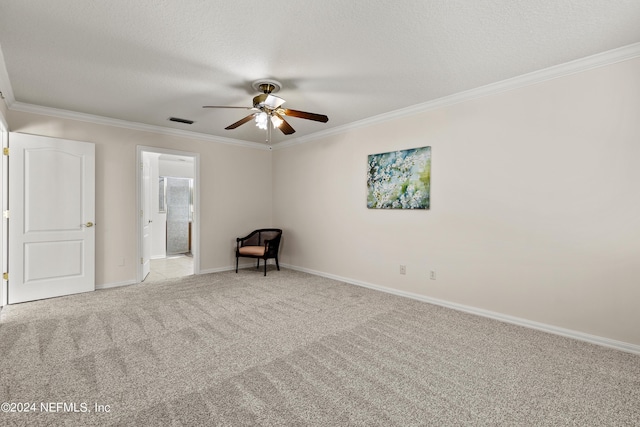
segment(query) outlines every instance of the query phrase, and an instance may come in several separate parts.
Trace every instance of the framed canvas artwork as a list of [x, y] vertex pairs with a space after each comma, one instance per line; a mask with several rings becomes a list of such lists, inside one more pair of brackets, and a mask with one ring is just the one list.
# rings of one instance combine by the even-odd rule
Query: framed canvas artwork
[[367, 184], [368, 190], [367, 207], [371, 209], [430, 209], [430, 204], [431, 146], [423, 147], [377, 154], [368, 155], [368, 167]]

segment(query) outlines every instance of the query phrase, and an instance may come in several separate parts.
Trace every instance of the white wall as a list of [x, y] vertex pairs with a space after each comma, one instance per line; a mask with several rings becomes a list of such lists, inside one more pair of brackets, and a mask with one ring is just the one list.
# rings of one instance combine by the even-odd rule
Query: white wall
[[[136, 231], [137, 216], [136, 207], [136, 145], [165, 148], [200, 153], [201, 208], [200, 229], [200, 250], [201, 270], [206, 271], [228, 268], [236, 264], [233, 249], [235, 238], [272, 222], [271, 206], [272, 194], [271, 182], [265, 180], [260, 177], [271, 175], [271, 151], [263, 150], [103, 125], [12, 110], [8, 114], [10, 131], [92, 142], [96, 145], [96, 285], [104, 285], [133, 282], [136, 278], [137, 242]], [[126, 265], [121, 266], [123, 257]]]
[[167, 176], [187, 178], [194, 178], [194, 166], [193, 162], [179, 161], [160, 158], [158, 163], [159, 173], [160, 176]]
[[[640, 166], [640, 58], [494, 95], [273, 151], [274, 222], [284, 228], [281, 262], [292, 266], [413, 293], [634, 344], [640, 344]], [[366, 209], [366, 155], [421, 146], [432, 146], [432, 190], [430, 211], [370, 210]], [[399, 264], [407, 265], [407, 275], [399, 275]], [[428, 270], [436, 270], [437, 280], [429, 280]]]

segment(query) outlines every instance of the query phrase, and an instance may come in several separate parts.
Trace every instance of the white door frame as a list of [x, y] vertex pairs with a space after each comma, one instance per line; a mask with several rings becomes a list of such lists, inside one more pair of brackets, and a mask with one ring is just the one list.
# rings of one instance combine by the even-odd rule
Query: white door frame
[[145, 211], [141, 218], [142, 236], [142, 256], [143, 260], [142, 265], [142, 280], [143, 282], [150, 272], [151, 254], [151, 241], [153, 228], [151, 211], [152, 209], [151, 196], [152, 192], [151, 173], [151, 164], [148, 157], [144, 155], [148, 153], [143, 151], [143, 157], [141, 163], [142, 167], [142, 171], [141, 200]]
[[[143, 194], [142, 189], [143, 182], [142, 175], [142, 171], [140, 166], [143, 160], [143, 152], [174, 155], [179, 156], [192, 157], [194, 160], [194, 177], [193, 181], [194, 201], [194, 216], [192, 224], [192, 251], [194, 266], [194, 274], [200, 274], [200, 165], [199, 167], [200, 157], [199, 153], [189, 152], [171, 149], [137, 145], [136, 178], [136, 192], [137, 208], [136, 212], [137, 236], [137, 256], [136, 260], [142, 259], [143, 250], [142, 244], [143, 236], [143, 231], [140, 213], [144, 204], [142, 198]], [[136, 280], [139, 284], [143, 279], [143, 265], [137, 260], [137, 272]]]
[[[0, 164], [0, 193], [1, 195], [0, 202], [2, 213], [8, 209], [8, 157], [3, 155]], [[8, 272], [8, 221], [2, 214], [2, 225], [0, 228], [0, 241], [1, 239], [0, 255], [1, 259], [0, 264], [2, 269], [0, 273]], [[0, 114], [0, 134], [2, 150], [8, 147], [8, 143], [9, 129], [4, 117]], [[8, 304], [8, 288], [6, 280], [0, 280], [0, 308]]]

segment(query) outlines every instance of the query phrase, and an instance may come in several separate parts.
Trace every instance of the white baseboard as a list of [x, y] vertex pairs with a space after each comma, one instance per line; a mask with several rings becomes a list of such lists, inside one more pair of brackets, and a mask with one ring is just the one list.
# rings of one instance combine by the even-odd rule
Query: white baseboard
[[[230, 266], [216, 268], [206, 269], [201, 269], [198, 274], [205, 274], [221, 272], [230, 271], [235, 271], [235, 265]], [[238, 268], [241, 269], [252, 268], [256, 269], [256, 264], [255, 261], [251, 263], [245, 263], [239, 264]], [[275, 265], [274, 261], [270, 259], [267, 264], [270, 265]], [[260, 268], [263, 268], [263, 261], [261, 261]]]
[[[98, 284], [94, 287], [97, 290], [112, 288], [116, 287], [127, 286], [135, 284], [140, 283], [135, 280], [127, 280], [129, 281], [115, 282], [102, 284]], [[235, 264], [230, 266], [207, 269], [201, 269], [196, 275], [204, 274], [215, 273], [235, 270]], [[252, 268], [256, 268], [255, 263], [247, 263], [239, 264], [239, 269]], [[274, 264], [276, 263], [269, 259], [268, 265]], [[262, 267], [262, 261], [261, 263], [261, 269]]]
[[[215, 268], [205, 269], [201, 269], [199, 273], [197, 274], [206, 274], [222, 272], [228, 271], [235, 270], [235, 266], [228, 266], [226, 267]], [[239, 268], [244, 268], [248, 267], [248, 265], [239, 265]]]
[[137, 281], [133, 280], [127, 280], [129, 281], [116, 282], [101, 284], [96, 284], [95, 287], [96, 290], [106, 289], [111, 288], [125, 286], [132, 285], [138, 283]]
[[602, 337], [529, 320], [474, 307], [451, 302], [422, 295], [377, 285], [357, 280], [309, 269], [281, 263], [281, 266], [290, 269], [308, 273], [323, 277], [392, 294], [417, 300], [492, 319], [525, 327], [590, 343], [622, 351], [640, 355], [640, 345], [633, 344]]

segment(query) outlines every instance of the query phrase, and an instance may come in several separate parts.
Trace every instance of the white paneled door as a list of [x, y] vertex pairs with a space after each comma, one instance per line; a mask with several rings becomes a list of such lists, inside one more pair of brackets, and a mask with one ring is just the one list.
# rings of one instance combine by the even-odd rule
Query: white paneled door
[[8, 299], [10, 304], [90, 291], [95, 289], [95, 145], [90, 143], [15, 133], [11, 133], [9, 140], [10, 149], [9, 164], [9, 262]]

